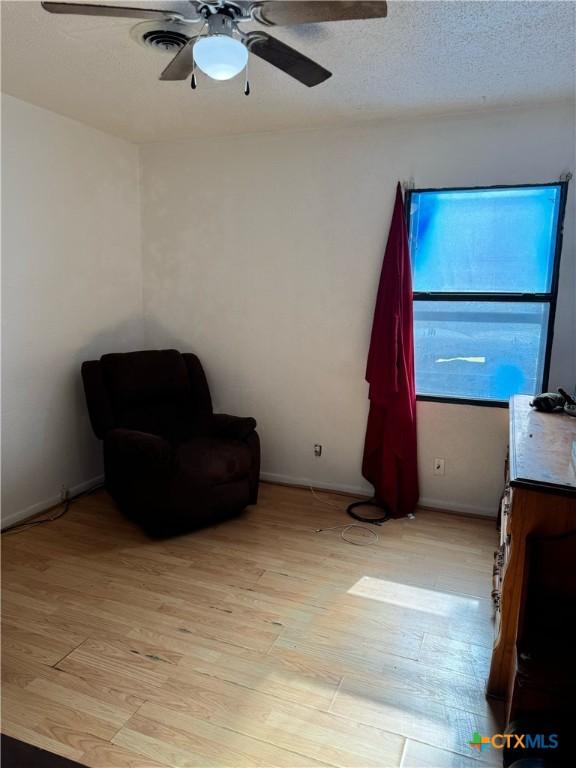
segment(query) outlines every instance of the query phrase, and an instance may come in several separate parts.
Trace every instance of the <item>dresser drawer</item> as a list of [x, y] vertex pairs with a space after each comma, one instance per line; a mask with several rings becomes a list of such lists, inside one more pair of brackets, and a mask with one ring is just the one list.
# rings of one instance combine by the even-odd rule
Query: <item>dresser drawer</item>
[[494, 553], [493, 577], [491, 597], [496, 608], [499, 612], [501, 599], [501, 588], [509, 557], [511, 539], [510, 528], [510, 520], [512, 512], [513, 490], [508, 484], [502, 496], [500, 511], [500, 546]]

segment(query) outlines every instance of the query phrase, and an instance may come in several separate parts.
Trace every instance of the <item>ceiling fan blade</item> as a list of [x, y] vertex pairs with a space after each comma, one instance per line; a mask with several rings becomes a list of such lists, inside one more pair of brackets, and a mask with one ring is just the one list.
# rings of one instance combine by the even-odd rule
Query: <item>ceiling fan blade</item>
[[160, 76], [160, 81], [179, 81], [186, 80], [192, 72], [193, 68], [193, 60], [192, 49], [197, 37], [194, 37], [189, 40], [180, 50], [163, 71]]
[[183, 15], [177, 12], [147, 8], [126, 7], [109, 5], [57, 2], [41, 2], [43, 9], [51, 13], [109, 17], [158, 20], [175, 19], [184, 19]]
[[387, 3], [383, 0], [360, 1], [350, 0], [327, 1], [321, 0], [274, 0], [262, 2], [255, 10], [255, 18], [263, 24], [273, 26], [279, 26], [361, 19], [386, 18], [387, 14]]
[[273, 65], [307, 86], [312, 87], [321, 83], [331, 77], [331, 73], [320, 65], [284, 43], [263, 32], [258, 31], [249, 33], [243, 36], [243, 41], [251, 53]]

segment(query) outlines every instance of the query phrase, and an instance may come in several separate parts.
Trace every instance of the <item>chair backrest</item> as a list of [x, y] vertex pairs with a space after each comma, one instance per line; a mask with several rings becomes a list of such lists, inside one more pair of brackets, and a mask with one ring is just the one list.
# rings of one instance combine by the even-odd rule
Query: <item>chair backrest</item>
[[163, 350], [106, 354], [98, 361], [87, 361], [82, 366], [82, 375], [91, 422], [96, 435], [101, 438], [111, 429], [121, 427], [150, 433], [176, 440], [183, 439], [199, 431], [212, 414], [212, 405], [208, 385], [199, 359], [194, 354], [182, 354], [175, 350]]

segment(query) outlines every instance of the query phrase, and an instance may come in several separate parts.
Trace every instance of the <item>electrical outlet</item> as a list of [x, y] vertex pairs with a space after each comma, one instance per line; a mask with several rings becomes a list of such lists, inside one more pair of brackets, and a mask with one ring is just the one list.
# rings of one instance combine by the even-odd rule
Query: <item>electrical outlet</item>
[[433, 470], [433, 474], [439, 476], [443, 476], [445, 473], [445, 458], [436, 457], [434, 460]]
[[314, 447], [314, 456], [316, 457], [320, 457], [322, 454], [322, 445], [320, 444], [315, 444]]

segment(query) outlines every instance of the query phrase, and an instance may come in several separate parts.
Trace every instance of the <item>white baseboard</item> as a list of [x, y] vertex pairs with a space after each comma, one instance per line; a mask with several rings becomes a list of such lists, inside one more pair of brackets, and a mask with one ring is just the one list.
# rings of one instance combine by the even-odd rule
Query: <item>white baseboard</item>
[[[361, 496], [372, 496], [373, 490], [369, 484], [361, 485], [350, 485], [314, 480], [309, 478], [288, 476], [276, 473], [262, 472], [260, 476], [262, 481], [284, 485], [293, 486], [312, 487], [329, 491], [340, 492]], [[418, 506], [472, 516], [496, 517], [497, 512], [495, 508], [478, 506], [462, 503], [426, 497], [420, 497]]]
[[373, 490], [370, 485], [353, 485], [341, 484], [333, 482], [326, 482], [303, 477], [296, 477], [284, 475], [276, 473], [262, 472], [260, 475], [261, 481], [291, 486], [311, 487], [324, 490], [344, 493], [361, 496], [372, 496]]
[[[260, 474], [261, 481], [291, 486], [312, 487], [329, 491], [340, 492], [364, 497], [372, 495], [372, 488], [369, 484], [361, 485], [352, 485], [321, 481], [303, 477], [296, 477], [275, 473], [264, 472]], [[495, 508], [478, 506], [425, 497], [420, 497], [419, 506], [462, 514], [481, 516], [496, 517], [497, 512]], [[47, 498], [24, 509], [2, 516], [2, 529], [14, 525], [57, 505], [61, 501], [60, 494]], [[103, 483], [104, 479], [102, 474], [70, 488], [70, 496], [74, 496], [85, 491], [94, 486]]]
[[420, 497], [418, 504], [419, 507], [433, 509], [466, 515], [497, 518], [497, 510], [492, 507], [487, 507], [472, 505], [469, 504], [425, 497]]
[[[55, 506], [61, 502], [61, 497], [59, 493], [55, 495], [34, 504], [24, 509], [16, 511], [6, 515], [2, 515], [1, 525], [2, 529], [12, 526]], [[71, 487], [69, 490], [70, 498], [104, 482], [104, 476], [100, 475]]]

